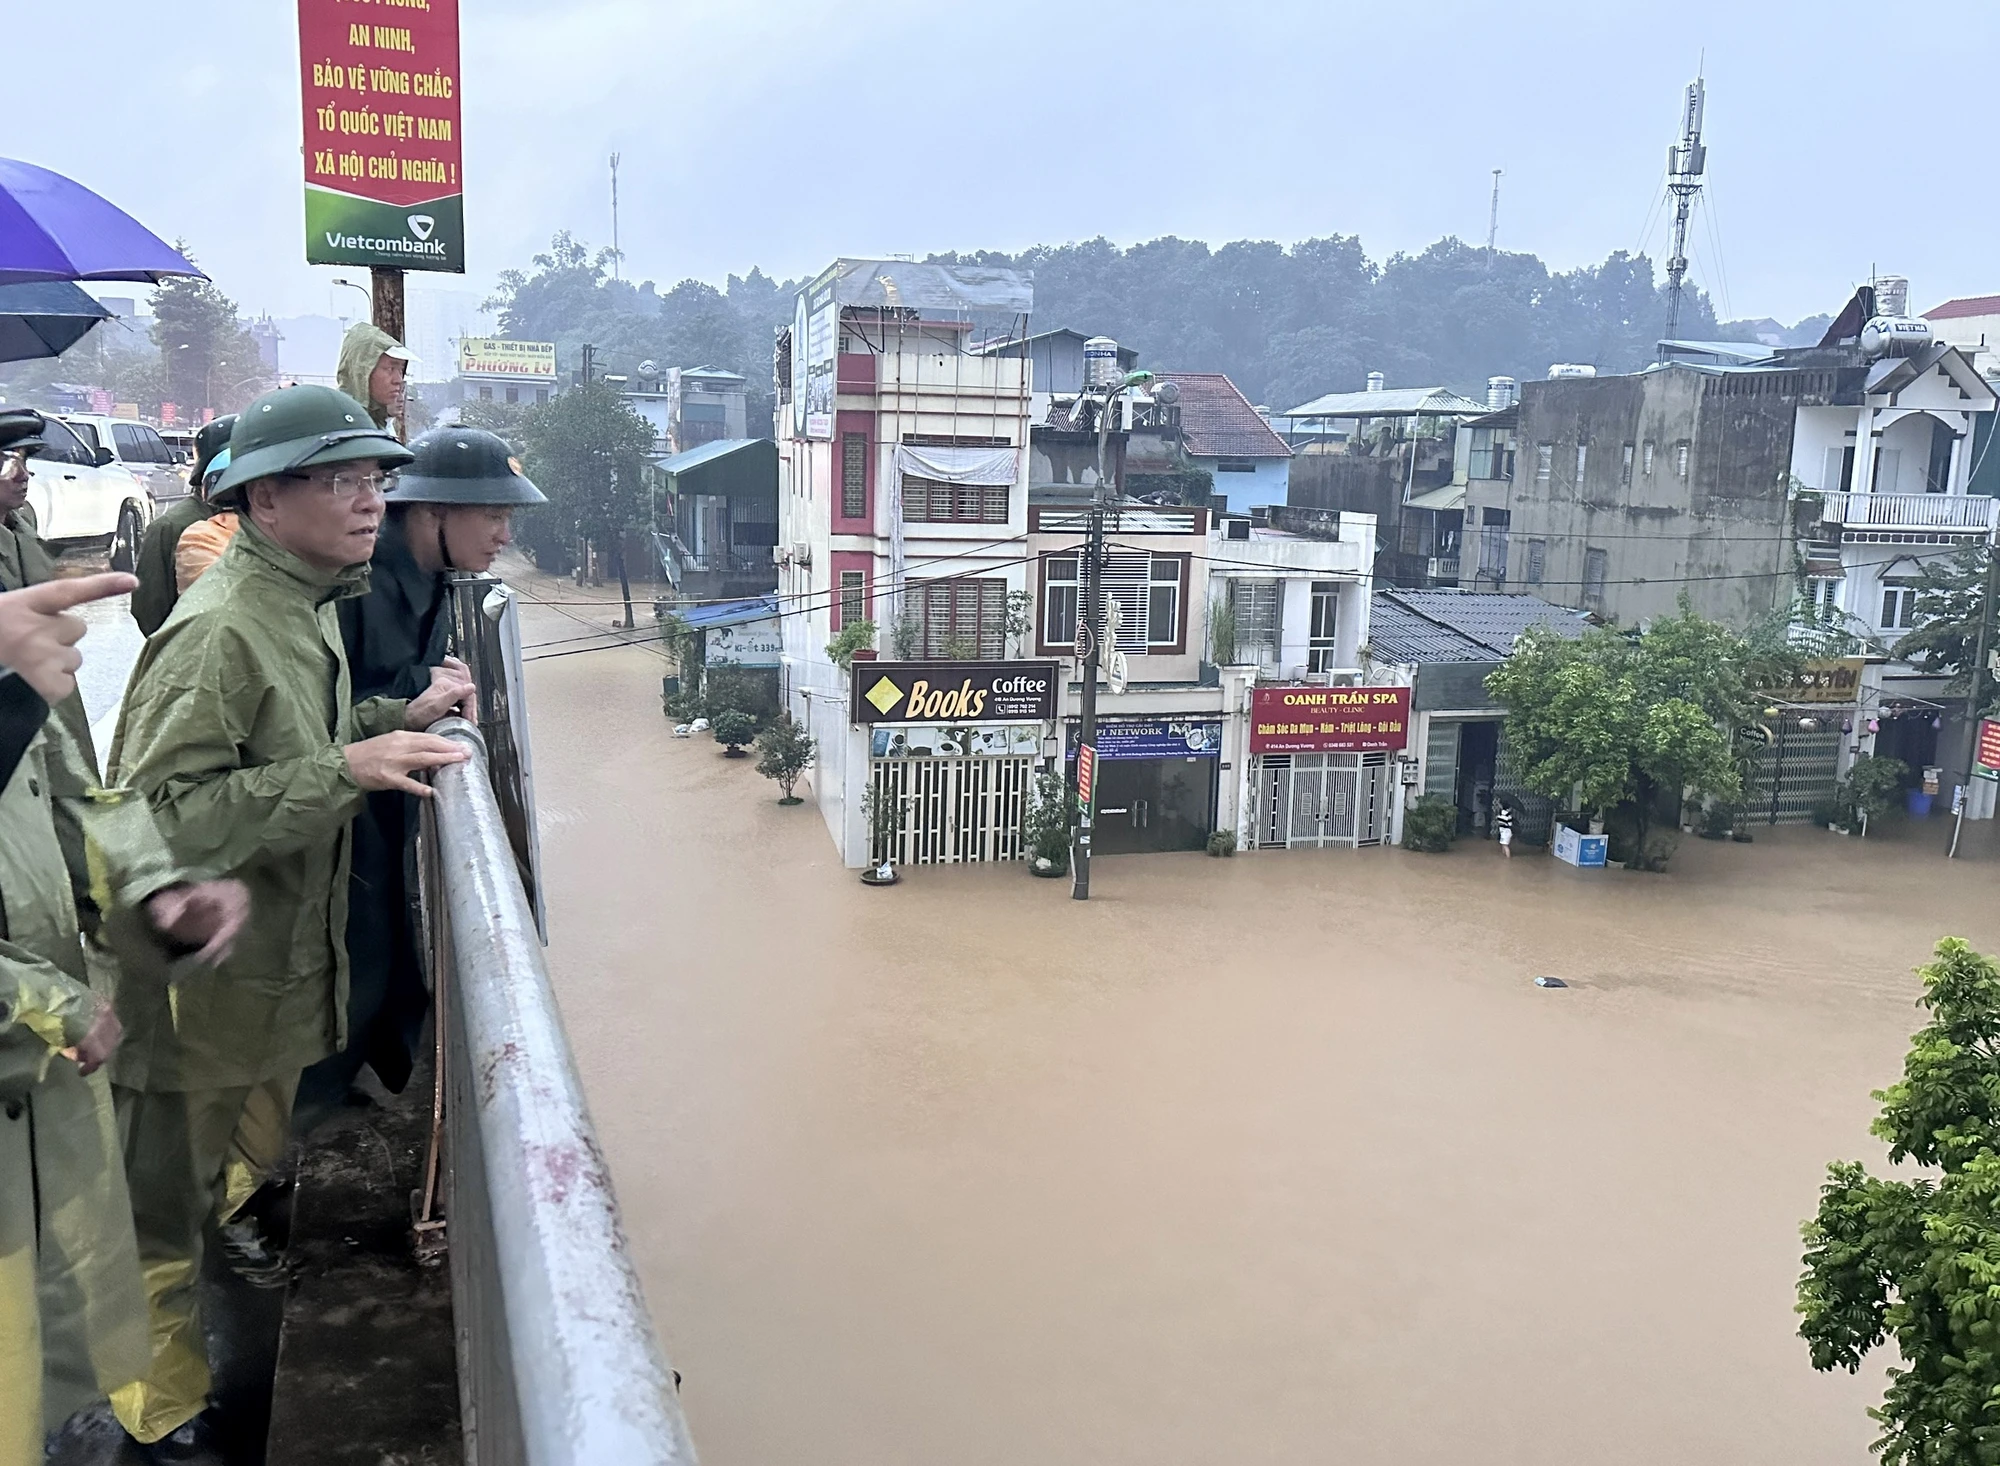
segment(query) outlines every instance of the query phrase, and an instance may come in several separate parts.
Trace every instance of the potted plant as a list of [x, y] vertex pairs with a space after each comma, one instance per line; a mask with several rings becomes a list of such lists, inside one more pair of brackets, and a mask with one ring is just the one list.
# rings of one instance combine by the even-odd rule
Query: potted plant
[[1024, 816], [1022, 833], [1030, 874], [1045, 878], [1056, 878], [1067, 874], [1070, 867], [1070, 833], [1076, 806], [1074, 795], [1063, 776], [1052, 770], [1044, 769], [1036, 775]]
[[874, 647], [878, 628], [872, 620], [863, 619], [847, 623], [824, 647], [828, 658], [845, 671], [850, 668], [856, 652]]
[[724, 745], [725, 756], [733, 758], [744, 757], [743, 746], [752, 741], [756, 734], [756, 723], [750, 714], [734, 708], [725, 708], [712, 715], [711, 730], [717, 743]]
[[861, 880], [865, 885], [882, 886], [894, 884], [900, 879], [893, 866], [893, 848], [903, 826], [903, 812], [900, 800], [892, 795], [886, 795], [872, 782], [864, 793], [863, 804], [864, 819], [869, 835], [869, 865], [861, 871]]
[[1455, 803], [1438, 794], [1422, 795], [1404, 814], [1402, 844], [1404, 848], [1425, 853], [1447, 852], [1458, 833], [1458, 809]]
[[1881, 818], [1898, 800], [1908, 774], [1908, 767], [1899, 760], [1875, 755], [1865, 755], [1856, 759], [1836, 790], [1836, 797], [1841, 804], [1853, 811], [1861, 833], [1865, 836], [1868, 823]]
[[781, 806], [796, 806], [804, 801], [794, 793], [795, 784], [812, 762], [816, 753], [816, 740], [806, 733], [787, 714], [757, 736], [756, 745], [760, 758], [756, 768], [759, 773], [777, 782], [782, 792], [779, 802]]
[[1233, 857], [1238, 847], [1237, 835], [1234, 830], [1216, 829], [1207, 836], [1206, 853], [1212, 857]]

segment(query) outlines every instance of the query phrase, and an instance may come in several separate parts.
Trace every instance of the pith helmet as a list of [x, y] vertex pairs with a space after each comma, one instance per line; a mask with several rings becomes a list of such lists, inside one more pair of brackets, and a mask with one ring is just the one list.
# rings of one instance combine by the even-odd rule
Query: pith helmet
[[524, 474], [506, 442], [490, 432], [466, 427], [445, 427], [426, 433], [412, 445], [413, 461], [402, 470], [386, 498], [390, 504], [421, 503], [448, 505], [520, 506], [546, 503], [546, 497]]
[[31, 408], [0, 409], [0, 451], [23, 451], [33, 455], [47, 446], [44, 437], [45, 418], [40, 412]]
[[214, 419], [200, 428], [194, 438], [195, 457], [188, 478], [189, 483], [198, 493], [209, 473], [215, 470], [217, 456], [226, 452], [237, 417], [233, 413]]
[[231, 462], [208, 497], [214, 504], [234, 503], [242, 486], [260, 478], [360, 460], [378, 460], [384, 468], [394, 468], [410, 461], [412, 453], [386, 431], [375, 426], [366, 410], [352, 398], [333, 388], [317, 385], [295, 385], [261, 395], [240, 414], [230, 436]]

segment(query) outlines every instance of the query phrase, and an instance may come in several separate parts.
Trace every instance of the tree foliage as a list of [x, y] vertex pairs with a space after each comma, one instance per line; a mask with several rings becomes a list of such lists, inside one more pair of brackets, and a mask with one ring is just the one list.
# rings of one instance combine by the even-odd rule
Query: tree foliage
[[756, 745], [760, 757], [756, 767], [759, 773], [777, 782], [782, 790], [781, 803], [797, 803], [793, 788], [816, 756], [816, 741], [788, 716], [783, 716], [757, 736]]
[[629, 407], [617, 391], [599, 381], [559, 393], [521, 415], [518, 429], [529, 476], [551, 500], [547, 506], [530, 512], [556, 523], [564, 535], [615, 543], [626, 528], [646, 522], [648, 516], [644, 467], [653, 443], [652, 428]]
[[1889, 1367], [1885, 1399], [1869, 1413], [1883, 1429], [1874, 1449], [1889, 1466], [1990, 1466], [2000, 1459], [2000, 968], [1960, 938], [1945, 938], [1921, 974], [1928, 1021], [1912, 1038], [1901, 1081], [1872, 1096], [1884, 1105], [1870, 1132], [1888, 1144], [1891, 1163], [1914, 1162], [1940, 1174], [1903, 1180], [1873, 1178], [1859, 1161], [1831, 1164], [1816, 1215], [1803, 1227], [1805, 1270], [1797, 1286], [1801, 1329], [1815, 1369], [1857, 1371], [1868, 1353], [1893, 1340], [1903, 1365]]
[[1720, 624], [1696, 615], [1684, 602], [1676, 616], [1658, 619], [1641, 635], [1600, 628], [1572, 641], [1538, 628], [1523, 635], [1509, 659], [1487, 679], [1488, 689], [1507, 711], [1507, 734], [1528, 787], [1566, 805], [1575, 793], [1581, 808], [1604, 812], [1630, 829], [1629, 868], [1661, 869], [1672, 848], [1670, 837], [1651, 838], [1662, 805], [1670, 796], [1676, 813], [1684, 791], [1731, 800], [1741, 791], [1741, 772], [1732, 754], [1730, 733], [1753, 718], [1760, 701], [1749, 679], [1753, 651], [1744, 639]]
[[275, 383], [254, 339], [239, 318], [236, 304], [209, 280], [175, 276], [162, 283], [153, 299], [152, 339], [159, 352], [163, 400], [173, 402], [191, 415], [206, 405], [219, 413], [237, 410]]
[[711, 731], [716, 742], [724, 745], [725, 753], [731, 757], [741, 756], [742, 746], [751, 742], [757, 732], [755, 720], [750, 713], [732, 707], [727, 707], [714, 712], [711, 722]]
[[[1974, 666], [1991, 552], [1985, 544], [1969, 542], [1957, 548], [1949, 558], [1924, 562], [1919, 572], [1916, 601], [1917, 628], [1897, 641], [1891, 653], [1930, 674], [1950, 674], [1949, 690], [1961, 697], [1973, 691], [1972, 678], [1978, 676], [1976, 706], [1991, 711], [1996, 688], [1990, 670]], [[1989, 627], [1988, 647], [2000, 646]]]

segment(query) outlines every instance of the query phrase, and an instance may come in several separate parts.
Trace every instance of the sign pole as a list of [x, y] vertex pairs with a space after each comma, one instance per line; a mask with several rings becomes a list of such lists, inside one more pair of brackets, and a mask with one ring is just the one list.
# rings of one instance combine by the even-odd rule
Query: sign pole
[[[406, 344], [405, 273], [401, 268], [374, 266], [371, 270], [372, 321], [375, 326], [394, 338], [396, 342]], [[407, 388], [404, 406], [399, 409], [394, 422], [397, 439], [407, 442]]]
[[1101, 474], [1096, 496], [1088, 515], [1082, 604], [1078, 621], [1077, 643], [1082, 656], [1081, 712], [1077, 764], [1078, 816], [1072, 847], [1073, 900], [1089, 899], [1090, 865], [1094, 820], [1096, 745], [1096, 694], [1101, 655], [1101, 611], [1104, 516], [1103, 504], [1104, 488]]
[[1978, 742], [1981, 695], [1986, 676], [1986, 661], [1990, 629], [1994, 617], [1996, 594], [1996, 577], [2000, 577], [2000, 556], [1989, 538], [1987, 567], [1974, 655], [1969, 671], [1969, 685], [1964, 716], [1966, 724], [1963, 782], [1954, 799], [1955, 813], [1952, 836], [1947, 857], [1956, 858], [1964, 821], [1964, 809], [1970, 795]]

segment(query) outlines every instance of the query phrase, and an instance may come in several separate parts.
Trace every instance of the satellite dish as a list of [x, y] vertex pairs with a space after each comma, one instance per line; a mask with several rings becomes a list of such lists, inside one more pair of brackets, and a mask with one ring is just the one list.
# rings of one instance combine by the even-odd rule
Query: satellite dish
[[639, 365], [640, 373], [646, 375], [655, 375], [658, 371], [657, 363], [649, 359], [642, 361]]

